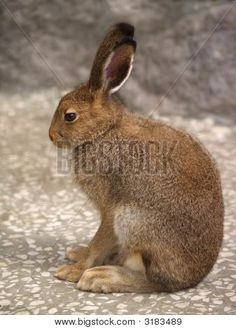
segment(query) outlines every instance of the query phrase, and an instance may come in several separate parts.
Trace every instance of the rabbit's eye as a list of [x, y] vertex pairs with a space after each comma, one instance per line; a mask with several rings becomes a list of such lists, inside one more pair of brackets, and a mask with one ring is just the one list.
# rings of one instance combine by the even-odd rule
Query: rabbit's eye
[[77, 118], [77, 113], [73, 112], [69, 112], [64, 115], [64, 120], [67, 122], [72, 122], [76, 120]]

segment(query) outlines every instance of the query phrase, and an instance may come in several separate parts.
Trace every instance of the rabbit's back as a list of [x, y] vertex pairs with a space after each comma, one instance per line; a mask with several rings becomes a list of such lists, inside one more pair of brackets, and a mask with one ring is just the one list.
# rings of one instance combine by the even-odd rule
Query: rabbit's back
[[122, 144], [124, 140], [128, 147], [120, 148], [118, 154], [112, 154], [112, 159], [116, 159], [120, 166], [115, 173], [116, 178], [120, 179], [120, 187], [125, 195], [125, 199], [132, 197], [134, 202], [140, 200], [143, 206], [152, 207], [160, 205], [167, 211], [171, 209], [174, 205], [187, 209], [188, 207], [200, 205], [198, 212], [201, 212], [204, 201], [208, 204], [220, 203], [222, 195], [219, 172], [214, 161], [207, 150], [200, 143], [187, 133], [176, 129], [161, 122], [149, 120], [133, 116], [130, 116], [130, 122], [126, 119], [123, 127], [121, 126], [115, 134], [115, 143]]

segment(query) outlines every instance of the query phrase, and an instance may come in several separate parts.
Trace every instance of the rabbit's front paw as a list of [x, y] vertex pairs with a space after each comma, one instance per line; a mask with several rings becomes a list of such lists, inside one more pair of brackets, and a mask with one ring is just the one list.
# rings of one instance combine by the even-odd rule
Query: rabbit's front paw
[[66, 252], [65, 257], [66, 259], [77, 262], [80, 261], [81, 261], [88, 257], [89, 249], [88, 247], [84, 246], [80, 246], [79, 248], [75, 249], [71, 249]]
[[61, 280], [69, 281], [74, 282], [78, 282], [84, 271], [78, 264], [74, 264], [76, 265], [64, 265], [58, 268], [58, 269], [54, 275], [56, 277]]

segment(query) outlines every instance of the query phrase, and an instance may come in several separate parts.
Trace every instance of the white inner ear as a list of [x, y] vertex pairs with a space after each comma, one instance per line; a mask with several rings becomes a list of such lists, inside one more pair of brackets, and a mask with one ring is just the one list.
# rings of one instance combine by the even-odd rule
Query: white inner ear
[[[120, 84], [113, 88], [109, 90], [109, 94], [112, 94], [118, 91], [127, 80], [129, 77], [133, 67], [134, 55], [132, 55], [130, 59], [130, 64], [129, 69], [126, 76], [121, 82]], [[113, 52], [108, 58], [107, 62], [104, 67], [104, 73], [106, 69], [109, 65], [114, 54]]]

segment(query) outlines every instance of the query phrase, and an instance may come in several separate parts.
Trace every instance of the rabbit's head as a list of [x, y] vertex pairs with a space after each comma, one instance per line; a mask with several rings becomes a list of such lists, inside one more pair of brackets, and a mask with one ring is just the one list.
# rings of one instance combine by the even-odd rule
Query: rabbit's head
[[78, 89], [71, 92], [63, 97], [60, 101], [53, 118], [49, 132], [50, 139], [59, 147], [69, 146], [74, 147], [84, 142], [84, 141], [93, 139], [112, 128], [117, 122], [121, 108], [119, 102], [113, 94], [118, 91], [130, 75], [136, 46], [136, 42], [133, 40], [134, 30], [133, 26], [125, 23], [120, 23], [113, 26], [107, 33], [96, 54], [88, 82], [84, 84]]

